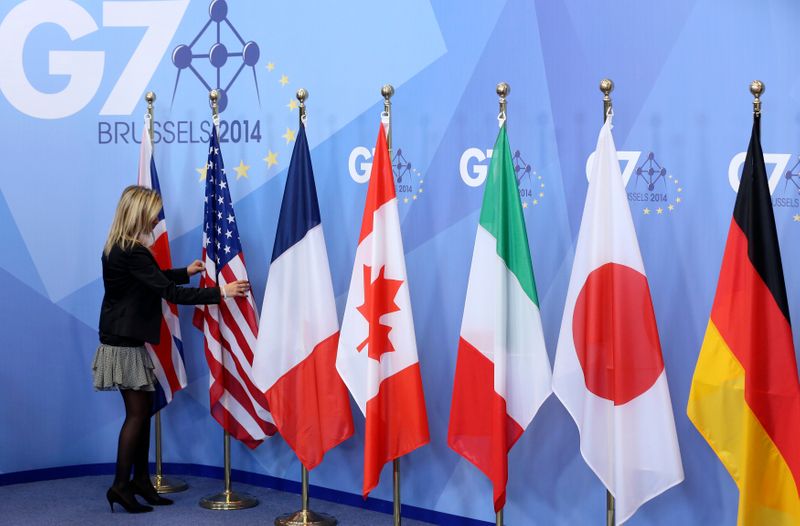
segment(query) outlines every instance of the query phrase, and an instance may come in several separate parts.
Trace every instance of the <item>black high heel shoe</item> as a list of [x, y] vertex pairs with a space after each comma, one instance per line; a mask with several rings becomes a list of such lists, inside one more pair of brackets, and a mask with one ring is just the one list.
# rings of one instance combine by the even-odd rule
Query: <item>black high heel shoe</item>
[[107, 492], [106, 496], [113, 514], [114, 510], [113, 503], [118, 503], [129, 513], [137, 513], [152, 512], [153, 507], [141, 505], [135, 498], [133, 493], [130, 488], [119, 490], [111, 486]]
[[174, 504], [172, 500], [167, 498], [161, 497], [157, 492], [149, 480], [145, 483], [135, 480], [134, 479], [131, 483], [133, 493], [140, 496], [146, 500], [149, 505], [169, 505]]

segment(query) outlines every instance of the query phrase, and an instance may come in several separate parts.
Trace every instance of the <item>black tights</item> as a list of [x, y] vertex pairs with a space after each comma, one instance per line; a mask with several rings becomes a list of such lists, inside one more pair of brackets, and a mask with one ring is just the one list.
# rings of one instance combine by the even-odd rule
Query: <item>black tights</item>
[[143, 482], [149, 482], [150, 411], [153, 403], [153, 392], [123, 389], [119, 392], [121, 392], [125, 407], [126, 416], [120, 431], [119, 437], [115, 476], [113, 486], [118, 489], [124, 488], [130, 480], [131, 468], [133, 468], [133, 479]]

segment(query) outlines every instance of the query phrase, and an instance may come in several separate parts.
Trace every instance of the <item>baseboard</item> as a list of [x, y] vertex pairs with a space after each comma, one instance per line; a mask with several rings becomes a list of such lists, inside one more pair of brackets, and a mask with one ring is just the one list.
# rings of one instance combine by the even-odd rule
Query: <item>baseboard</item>
[[[114, 473], [114, 463], [99, 463], [48, 468], [0, 474], [0, 486], [57, 479], [87, 476], [110, 475]], [[309, 494], [313, 498], [392, 515], [393, 506], [391, 501], [374, 498], [363, 499], [361, 495], [318, 486], [309, 485]], [[402, 517], [428, 522], [443, 526], [492, 526], [494, 523], [468, 518], [409, 505], [402, 505]], [[299, 482], [247, 471], [231, 469], [232, 481], [298, 494], [302, 486]], [[218, 479], [223, 479], [223, 471], [221, 467], [196, 464], [174, 463], [164, 463], [164, 471], [169, 474], [195, 476]]]

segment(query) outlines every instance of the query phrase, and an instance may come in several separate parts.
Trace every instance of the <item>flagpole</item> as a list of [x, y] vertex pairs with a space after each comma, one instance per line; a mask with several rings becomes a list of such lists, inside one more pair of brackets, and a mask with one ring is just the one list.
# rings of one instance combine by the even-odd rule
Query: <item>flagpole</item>
[[[230, 435], [228, 431], [224, 431], [224, 490], [220, 493], [204, 497], [199, 501], [199, 505], [204, 508], [214, 510], [236, 510], [250, 508], [258, 505], [259, 501], [254, 497], [246, 493], [232, 492], [231, 486]], [[219, 120], [218, 102], [219, 94], [217, 90], [211, 90], [209, 94], [209, 98], [212, 109], [212, 120], [214, 126], [218, 126]]]
[[[392, 136], [391, 113], [391, 98], [395, 92], [394, 88], [391, 84], [387, 84], [381, 87], [381, 94], [384, 98], [384, 110], [381, 116], [382, 120], [386, 118], [386, 138], [390, 161], [392, 160]], [[393, 526], [401, 526], [401, 510], [400, 487], [400, 468], [399, 459], [393, 459]]]
[[[498, 121], [500, 128], [504, 125], [507, 119], [507, 98], [510, 93], [510, 85], [505, 82], [499, 82], [496, 87], [496, 92], [499, 98], [499, 108]], [[503, 526], [504, 522], [504, 509], [502, 508], [496, 511], [496, 526]]]
[[[162, 430], [160, 413], [160, 409], [155, 415], [155, 454], [156, 472], [151, 478], [154, 487], [158, 493], [171, 493], [183, 491], [188, 488], [188, 484], [183, 480], [176, 478], [168, 478], [163, 475], [162, 454]], [[148, 133], [154, 151], [154, 103], [156, 99], [156, 94], [152, 91], [148, 91], [145, 96], [147, 104], [147, 111]]]
[[[612, 80], [607, 78], [603, 78], [600, 83], [599, 88], [603, 95], [603, 122], [605, 123], [612, 108], [612, 101], [610, 95], [614, 88], [614, 84]], [[606, 497], [606, 522], [607, 526], [615, 526], [615, 498], [607, 488]]]
[[[338, 520], [329, 515], [315, 512], [309, 509], [309, 474], [307, 469], [301, 462], [301, 510], [296, 512], [282, 515], [275, 519], [274, 526], [334, 526], [338, 524]], [[296, 92], [296, 97], [299, 102], [299, 126], [304, 127], [306, 123], [306, 107], [305, 102], [309, 95], [307, 89], [301, 88]]]

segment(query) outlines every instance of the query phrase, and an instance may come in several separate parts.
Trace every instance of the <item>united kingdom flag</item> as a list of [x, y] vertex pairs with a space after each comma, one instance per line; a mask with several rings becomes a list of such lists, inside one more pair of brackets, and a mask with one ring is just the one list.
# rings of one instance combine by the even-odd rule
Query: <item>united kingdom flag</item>
[[[277, 431], [267, 407], [266, 398], [253, 382], [252, 366], [258, 331], [258, 318], [252, 294], [247, 296], [223, 299], [219, 305], [204, 305], [196, 307], [193, 324], [204, 333], [205, 352], [210, 371], [210, 406], [212, 415], [230, 435], [252, 448], [257, 447], [266, 436], [271, 436]], [[206, 177], [202, 258], [206, 266], [201, 281], [200, 287], [218, 287], [237, 280], [248, 280], [237, 225], [219, 145], [217, 129], [214, 125], [209, 144]]]
[[[177, 307], [162, 299], [162, 318], [159, 343], [154, 345], [147, 343], [146, 347], [152, 359], [157, 382], [152, 413], [158, 412], [172, 400], [175, 393], [187, 386], [187, 378], [184, 363], [183, 351]], [[152, 189], [161, 194], [154, 158], [152, 142], [149, 133], [149, 119], [146, 119], [141, 142], [138, 177], [138, 184]], [[153, 232], [154, 242], [150, 248], [158, 264], [161, 269], [171, 269], [172, 265], [164, 208], [159, 213], [159, 221]]]

